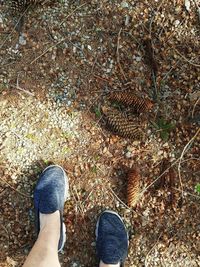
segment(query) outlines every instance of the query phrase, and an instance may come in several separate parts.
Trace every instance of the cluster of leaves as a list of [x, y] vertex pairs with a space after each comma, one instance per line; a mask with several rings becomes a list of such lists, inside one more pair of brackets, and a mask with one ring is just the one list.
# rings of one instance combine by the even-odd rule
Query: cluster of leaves
[[175, 125], [172, 123], [166, 120], [163, 117], [159, 118], [156, 122], [152, 122], [153, 127], [160, 133], [160, 136], [163, 141], [167, 141], [169, 138], [170, 132], [174, 129]]
[[200, 194], [200, 183], [198, 183], [195, 187], [195, 191], [199, 194]]

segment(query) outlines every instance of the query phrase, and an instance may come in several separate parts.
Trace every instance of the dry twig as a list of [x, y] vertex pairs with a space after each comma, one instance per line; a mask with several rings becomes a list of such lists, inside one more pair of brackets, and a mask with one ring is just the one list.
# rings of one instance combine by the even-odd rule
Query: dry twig
[[148, 262], [148, 258], [151, 253], [155, 247], [158, 243], [161, 236], [162, 236], [162, 232], [161, 232], [158, 237], [157, 240], [151, 249], [150, 249], [145, 258], [145, 264], [144, 262], [145, 266], [146, 267], [148, 267], [149, 263]]
[[123, 69], [120, 62], [120, 53], [119, 55], [120, 42], [121, 36], [122, 28], [121, 28], [118, 34], [117, 45], [117, 52], [116, 50], [117, 58], [117, 62], [122, 75], [123, 76], [126, 81], [128, 79], [126, 77]]
[[32, 61], [29, 63], [31, 64], [35, 63], [37, 60], [43, 56], [52, 49], [56, 47], [56, 46], [60, 44], [66, 40], [68, 39], [66, 38], [61, 39], [63, 40], [58, 41], [55, 45], [51, 46], [48, 48], [41, 54]]
[[20, 191], [16, 189], [1, 177], [0, 176], [0, 180], [7, 185], [14, 191], [23, 196], [27, 198], [31, 198], [32, 197], [28, 195], [23, 193]]
[[195, 63], [191, 60], [188, 59], [177, 50], [176, 48], [172, 47], [176, 53], [180, 55], [181, 57], [182, 58], [188, 63], [191, 65], [195, 66], [196, 67], [200, 68], [200, 65]]
[[200, 199], [200, 196], [199, 196], [195, 194], [193, 194], [189, 192], [181, 190], [177, 188], [173, 187], [173, 189], [177, 191], [185, 194], [196, 198]]
[[17, 86], [11, 85], [10, 84], [11, 87], [19, 90], [31, 96], [34, 96], [34, 94], [16, 85]]
[[0, 46], [0, 49], [2, 49], [2, 48], [6, 42], [13, 33], [17, 27], [23, 17], [28, 10], [30, 6], [28, 6], [21, 16], [19, 18], [12, 30], [9, 35], [8, 35]]
[[199, 22], [200, 24], [200, 8], [198, 4], [197, 0], [193, 0], [197, 9], [197, 11]]
[[195, 103], [192, 111], [192, 118], [194, 118], [194, 115], [195, 109], [200, 99], [200, 96]]
[[74, 9], [71, 13], [66, 16], [66, 18], [58, 25], [60, 26], [71, 16], [79, 9], [86, 5], [88, 3], [85, 3], [81, 5]]
[[198, 135], [200, 133], [200, 129], [198, 129], [198, 131], [196, 133], [189, 141], [185, 146], [183, 150], [179, 159], [178, 160], [179, 164], [178, 162], [178, 174], [180, 182], [182, 193], [183, 196], [183, 187], [181, 173], [181, 165], [184, 154], [186, 153], [189, 148], [188, 148]]

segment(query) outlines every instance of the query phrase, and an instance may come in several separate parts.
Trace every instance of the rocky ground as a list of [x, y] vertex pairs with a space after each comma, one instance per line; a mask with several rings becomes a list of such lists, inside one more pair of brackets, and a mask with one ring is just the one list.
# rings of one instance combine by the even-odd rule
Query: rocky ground
[[[130, 240], [129, 255], [125, 266], [138, 266], [195, 267], [200, 265], [199, 185], [200, 161], [199, 155], [200, 91], [200, 35], [199, 5], [198, 1], [182, 1], [178, 0], [162, 1], [70, 1], [44, 1], [43, 5], [30, 7], [24, 11], [24, 24], [19, 19], [23, 12], [13, 12], [8, 6], [7, 1], [1, 1], [0, 24], [0, 168], [0, 267], [21, 266], [35, 240], [32, 193], [39, 174], [44, 167], [52, 163], [62, 164], [69, 176], [71, 197], [65, 206], [64, 218], [68, 231], [67, 245], [60, 257], [62, 266], [81, 267], [96, 266], [94, 230], [97, 217], [101, 211], [108, 208], [116, 210], [123, 218], [129, 232]], [[140, 141], [118, 136], [106, 128], [101, 107], [111, 105], [108, 99], [108, 93], [117, 92], [133, 92], [143, 97], [148, 97], [154, 103], [151, 111], [137, 121], [138, 129], [142, 131], [144, 136]], [[140, 173], [140, 197], [135, 207], [127, 207], [127, 173], [136, 167]]]

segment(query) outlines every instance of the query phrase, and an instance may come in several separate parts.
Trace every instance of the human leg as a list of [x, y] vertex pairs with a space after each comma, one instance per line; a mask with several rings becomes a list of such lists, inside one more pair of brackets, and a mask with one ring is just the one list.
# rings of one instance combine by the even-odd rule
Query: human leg
[[45, 169], [41, 175], [34, 192], [34, 203], [36, 214], [36, 220], [38, 231], [38, 237], [36, 242], [25, 262], [23, 267], [59, 267], [60, 265], [58, 259], [58, 251], [62, 250], [65, 242], [65, 229], [64, 225], [62, 221], [62, 215], [65, 201], [68, 196], [68, 189], [69, 189], [67, 176], [64, 171], [61, 167], [56, 165], [52, 165]]
[[40, 230], [37, 240], [34, 245], [23, 266], [24, 267], [47, 267], [45, 266], [52, 267], [58, 267], [60, 266], [58, 258], [58, 244], [60, 236], [60, 216], [59, 211], [57, 211], [51, 214], [40, 214], [41, 229]]
[[101, 261], [99, 266], [102, 267], [120, 267], [120, 264], [113, 264], [115, 265], [111, 264], [105, 264]]

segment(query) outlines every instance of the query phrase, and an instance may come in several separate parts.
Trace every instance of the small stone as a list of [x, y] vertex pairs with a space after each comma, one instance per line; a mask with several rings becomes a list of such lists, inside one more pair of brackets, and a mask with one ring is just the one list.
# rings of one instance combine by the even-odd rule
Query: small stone
[[132, 156], [132, 154], [129, 150], [125, 155], [126, 158], [131, 158]]
[[128, 8], [129, 7], [129, 3], [128, 3], [125, 1], [124, 0], [121, 4], [121, 7], [124, 8]]
[[89, 50], [92, 50], [92, 47], [89, 45], [87, 46]]
[[26, 40], [24, 34], [21, 34], [19, 37], [19, 44], [22, 45], [26, 45]]
[[180, 23], [180, 21], [179, 20], [175, 20], [174, 24], [176, 28]]
[[137, 56], [138, 57], [135, 57], [136, 62], [140, 62], [141, 61], [141, 57]]
[[185, 7], [188, 12], [190, 12], [190, 0], [185, 0]]
[[96, 245], [96, 242], [92, 242], [91, 245], [93, 247], [97, 246]]
[[127, 26], [129, 24], [130, 20], [130, 16], [128, 15], [126, 15], [125, 18], [125, 26]]
[[0, 16], [0, 24], [3, 24], [3, 19], [1, 13]]
[[104, 155], [107, 151], [107, 147], [104, 147], [102, 152], [103, 152]]

